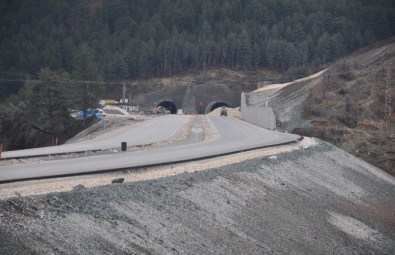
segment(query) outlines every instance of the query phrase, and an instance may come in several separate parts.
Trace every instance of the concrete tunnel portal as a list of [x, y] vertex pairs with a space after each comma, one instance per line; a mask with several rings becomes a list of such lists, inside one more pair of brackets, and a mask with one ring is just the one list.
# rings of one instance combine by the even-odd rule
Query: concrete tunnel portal
[[157, 107], [161, 106], [166, 109], [170, 111], [171, 114], [176, 114], [178, 109], [177, 108], [176, 104], [170, 100], [159, 100], [159, 101], [155, 103], [155, 107]]
[[156, 91], [136, 96], [135, 103], [140, 107], [141, 111], [149, 112], [154, 107], [162, 107], [167, 109], [172, 114], [177, 114], [182, 109], [183, 114], [206, 114], [222, 106], [230, 107], [234, 108], [240, 106], [240, 97], [241, 89], [232, 89], [227, 85], [223, 84], [219, 84], [215, 83], [199, 84], [200, 85], [182, 84], [168, 86]]
[[223, 106], [228, 107], [230, 106], [226, 103], [222, 101], [215, 101], [210, 103], [209, 103], [206, 108], [205, 113], [206, 114], [207, 114], [212, 111]]

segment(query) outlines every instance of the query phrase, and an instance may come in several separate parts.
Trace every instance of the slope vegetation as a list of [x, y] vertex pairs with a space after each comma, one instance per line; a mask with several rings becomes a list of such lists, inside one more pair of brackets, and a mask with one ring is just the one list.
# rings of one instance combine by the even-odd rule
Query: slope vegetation
[[[394, 107], [395, 88], [393, 84], [393, 78], [395, 74], [395, 67], [390, 64], [395, 62], [395, 37], [386, 41], [374, 44], [366, 48], [361, 49], [334, 64], [323, 72], [309, 78], [285, 84], [277, 84], [268, 86], [250, 93], [250, 103], [254, 105], [265, 105], [266, 103], [273, 108], [276, 114], [279, 128], [289, 132], [293, 132], [307, 136], [314, 136], [330, 142], [343, 149], [390, 173], [395, 176], [395, 137], [394, 133], [395, 127], [395, 119], [393, 114], [388, 126], [385, 126], [385, 107], [393, 113]], [[386, 98], [392, 99], [385, 105]]]
[[[391, 40], [362, 49], [333, 65], [312, 90], [303, 107], [303, 116], [311, 122], [310, 126], [294, 130], [298, 133], [322, 138], [394, 175], [395, 175], [395, 116], [392, 114], [389, 126], [385, 126], [385, 106], [394, 113], [395, 107], [395, 86], [393, 86], [395, 74], [395, 67], [391, 64], [395, 62], [395, 37]], [[389, 104], [385, 105], [386, 98], [391, 98]]]

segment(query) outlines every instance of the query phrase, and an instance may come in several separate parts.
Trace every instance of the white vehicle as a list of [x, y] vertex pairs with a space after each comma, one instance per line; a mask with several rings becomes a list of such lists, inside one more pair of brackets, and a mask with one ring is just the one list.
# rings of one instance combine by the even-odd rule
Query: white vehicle
[[102, 109], [96, 109], [97, 114], [98, 112], [103, 118], [104, 116], [105, 118], [106, 114]]

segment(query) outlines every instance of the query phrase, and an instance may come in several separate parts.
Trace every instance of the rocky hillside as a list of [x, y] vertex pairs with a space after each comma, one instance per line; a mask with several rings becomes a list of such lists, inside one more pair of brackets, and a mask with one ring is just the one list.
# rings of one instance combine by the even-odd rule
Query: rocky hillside
[[[343, 149], [390, 173], [395, 176], [395, 88], [394, 84], [395, 74], [395, 38], [360, 50], [331, 66], [311, 91], [302, 108], [304, 118], [310, 121], [310, 126], [295, 129], [295, 133], [317, 137], [330, 142]], [[384, 127], [385, 96], [392, 98], [389, 105], [392, 113], [389, 127]]]
[[392, 101], [388, 105], [391, 112], [395, 113], [395, 88], [394, 84], [395, 68], [391, 63], [395, 63], [395, 37], [359, 50], [334, 64], [327, 69], [311, 77], [284, 84], [270, 84], [249, 94], [250, 104], [263, 106], [267, 104], [272, 107], [276, 115], [279, 129], [284, 131], [297, 133], [306, 136], [318, 137], [335, 145], [394, 175], [395, 175], [395, 115], [393, 114], [389, 127], [384, 127], [384, 112], [386, 96], [390, 96]]

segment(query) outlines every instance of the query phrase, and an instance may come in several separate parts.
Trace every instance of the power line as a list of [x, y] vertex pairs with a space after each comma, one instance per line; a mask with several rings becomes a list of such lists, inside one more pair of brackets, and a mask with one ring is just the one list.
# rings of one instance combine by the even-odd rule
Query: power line
[[387, 78], [385, 90], [385, 94], [384, 111], [384, 125], [383, 129], [385, 130], [389, 130], [391, 129], [391, 125], [392, 105], [391, 77], [392, 68], [392, 64], [391, 62], [387, 68]]
[[[56, 81], [60, 83], [72, 83], [93, 84], [102, 84], [119, 85], [123, 85], [123, 82], [105, 81], [100, 81], [80, 80], [62, 80], [64, 81], [58, 80], [50, 80], [30, 79], [14, 79], [0, 78], [0, 82], [28, 82], [26, 81], [35, 82], [52, 81]], [[355, 70], [351, 70], [349, 71], [336, 72], [332, 72], [330, 73], [325, 75], [328, 79], [331, 77], [339, 75], [353, 73], [354, 71]], [[385, 68], [373, 68], [369, 71], [374, 72], [372, 71], [386, 70]], [[294, 79], [303, 78], [307, 76], [300, 75], [296, 75], [295, 77], [294, 75]], [[285, 78], [281, 79], [279, 80], [289, 80]], [[0, 72], [1, 73], [6, 73], [4, 72]]]
[[[62, 84], [76, 84], [74, 83], [83, 84], [90, 84], [117, 85], [123, 85], [123, 82], [115, 82], [97, 81], [77, 80], [55, 80], [57, 79], [49, 80], [40, 80], [16, 79], [0, 79], [0, 83], [3, 82], [7, 83], [8, 82], [18, 83], [23, 82], [23, 83], [28, 82], [34, 83], [51, 82], [56, 82]], [[11, 84], [6, 84], [9, 85], [13, 85]]]

